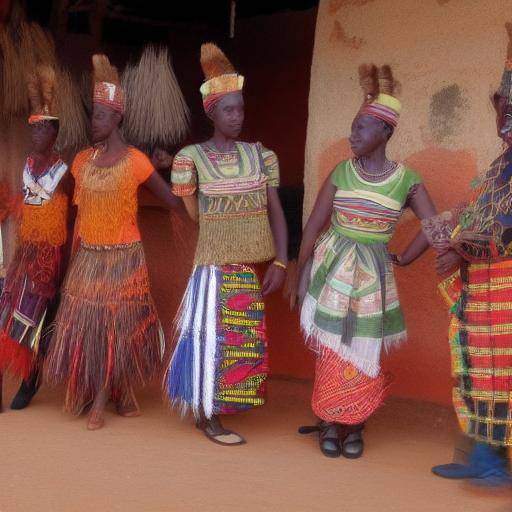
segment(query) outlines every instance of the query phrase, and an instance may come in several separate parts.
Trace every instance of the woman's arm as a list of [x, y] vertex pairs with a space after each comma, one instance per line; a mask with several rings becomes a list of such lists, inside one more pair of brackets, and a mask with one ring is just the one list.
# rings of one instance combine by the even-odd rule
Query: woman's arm
[[186, 210], [189, 216], [195, 223], [199, 223], [198, 202], [198, 198], [196, 194], [188, 196], [183, 196], [182, 199]]
[[180, 199], [174, 195], [171, 191], [169, 185], [165, 181], [158, 173], [155, 170], [143, 184], [146, 187], [158, 198], [164, 202], [170, 209], [180, 206]]
[[274, 240], [276, 251], [276, 259], [280, 262], [287, 264], [288, 231], [285, 217], [276, 187], [267, 187], [268, 206], [269, 220]]
[[[414, 213], [420, 220], [437, 214], [436, 209], [431, 198], [423, 184], [420, 184], [415, 191], [410, 200], [410, 206]], [[429, 247], [429, 243], [427, 238], [422, 229], [399, 257], [398, 255], [393, 262], [399, 265], [407, 265], [411, 263], [424, 253]]]
[[309, 259], [313, 252], [315, 243], [321, 231], [328, 221], [332, 212], [334, 198], [336, 191], [336, 186], [332, 183], [330, 175], [325, 181], [318, 195], [314, 206], [309, 218], [303, 231], [301, 244], [298, 259], [298, 272], [301, 273], [304, 266]]
[[290, 308], [293, 309], [297, 297], [301, 305], [308, 288], [314, 247], [318, 236], [329, 220], [332, 213], [333, 202], [336, 191], [336, 187], [332, 182], [330, 175], [325, 181], [318, 195], [314, 206], [309, 218], [303, 231], [302, 238], [297, 265], [297, 279], [295, 283], [295, 288], [292, 292], [290, 299]]
[[[288, 238], [288, 233], [286, 221], [276, 187], [267, 186], [268, 210], [269, 220], [273, 236], [276, 252], [276, 261], [282, 264], [286, 267], [288, 260], [287, 256]], [[267, 270], [263, 282], [262, 291], [264, 295], [271, 293], [280, 288], [283, 283], [286, 276], [286, 269], [281, 266], [272, 263]]]

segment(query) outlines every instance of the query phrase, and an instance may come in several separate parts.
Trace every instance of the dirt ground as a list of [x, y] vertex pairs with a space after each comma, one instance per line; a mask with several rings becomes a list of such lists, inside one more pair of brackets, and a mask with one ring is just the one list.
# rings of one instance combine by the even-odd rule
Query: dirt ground
[[[139, 396], [143, 414], [140, 418], [120, 418], [109, 408], [104, 430], [93, 432], [86, 431], [84, 417], [74, 418], [61, 412], [63, 392], [43, 388], [26, 411], [6, 411], [0, 415], [0, 512], [135, 511], [139, 512], [210, 511], [273, 511], [414, 512], [480, 512], [511, 512], [512, 496], [509, 492], [474, 489], [464, 484], [440, 479], [430, 473], [430, 466], [452, 459], [457, 430], [452, 410], [435, 405], [392, 399], [369, 422], [366, 432], [366, 452], [360, 460], [328, 459], [320, 454], [315, 437], [298, 435], [297, 426], [313, 421], [309, 406], [310, 383], [298, 381], [274, 380], [270, 382], [268, 405], [227, 420], [226, 424], [244, 434], [249, 444], [238, 447], [222, 447], [209, 442], [194, 426], [190, 418], [181, 420], [178, 414], [169, 414], [161, 402], [157, 385], [146, 390]], [[15, 390], [14, 382], [8, 382], [4, 394], [7, 405]]]

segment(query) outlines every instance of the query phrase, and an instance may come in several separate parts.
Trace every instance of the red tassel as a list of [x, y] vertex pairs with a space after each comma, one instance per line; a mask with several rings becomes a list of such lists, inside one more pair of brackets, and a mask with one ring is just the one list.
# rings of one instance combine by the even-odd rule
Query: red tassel
[[18, 378], [20, 377], [25, 380], [29, 378], [33, 363], [33, 352], [27, 347], [22, 345], [12, 338], [4, 331], [0, 331], [0, 370], [3, 372], [7, 372], [13, 376]]

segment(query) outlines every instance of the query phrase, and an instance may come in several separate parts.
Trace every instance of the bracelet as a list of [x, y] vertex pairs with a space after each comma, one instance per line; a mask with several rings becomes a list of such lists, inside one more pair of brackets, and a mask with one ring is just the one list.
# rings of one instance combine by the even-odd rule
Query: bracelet
[[287, 265], [278, 260], [274, 260], [272, 263], [272, 264], [277, 266], [285, 270], [287, 269]]

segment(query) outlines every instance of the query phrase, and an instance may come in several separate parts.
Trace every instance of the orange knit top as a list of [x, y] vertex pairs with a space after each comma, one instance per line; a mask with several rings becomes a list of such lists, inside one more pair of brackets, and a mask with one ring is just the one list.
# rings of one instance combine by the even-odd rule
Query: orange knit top
[[138, 207], [137, 192], [138, 186], [149, 178], [155, 170], [148, 158], [140, 151], [133, 147], [129, 147], [126, 155], [111, 167], [100, 167], [94, 164], [93, 158], [94, 148], [89, 148], [77, 154], [71, 168], [71, 172], [75, 179], [74, 203], [78, 206], [77, 225], [77, 234], [84, 243], [92, 245], [114, 245], [130, 243], [140, 241], [140, 234], [137, 224], [137, 213]]

